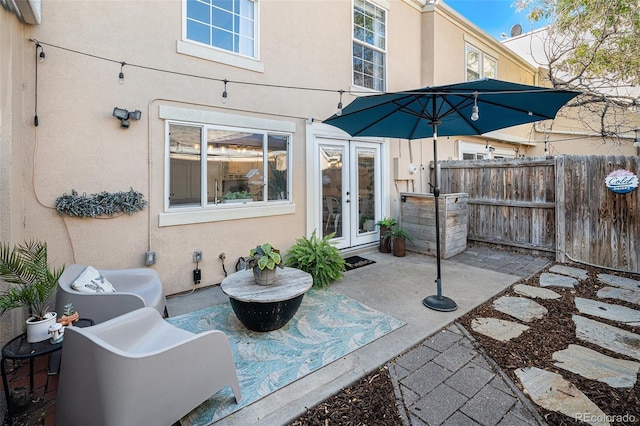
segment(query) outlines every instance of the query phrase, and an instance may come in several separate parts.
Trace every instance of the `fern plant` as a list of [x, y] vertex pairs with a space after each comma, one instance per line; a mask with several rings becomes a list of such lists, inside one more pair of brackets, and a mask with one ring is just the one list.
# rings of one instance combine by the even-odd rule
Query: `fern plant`
[[334, 237], [335, 232], [318, 239], [315, 229], [309, 239], [305, 237], [298, 239], [294, 245], [290, 248], [285, 257], [285, 265], [305, 271], [313, 276], [313, 287], [318, 288], [326, 288], [334, 281], [339, 280], [343, 277], [342, 272], [345, 271], [345, 263], [338, 249], [329, 241]]
[[0, 278], [8, 283], [13, 285], [0, 295], [0, 316], [8, 310], [20, 307], [30, 307], [32, 315], [38, 320], [42, 320], [49, 311], [48, 303], [56, 292], [58, 280], [64, 270], [64, 266], [53, 268], [49, 266], [47, 259], [47, 246], [45, 242], [31, 241], [24, 244], [11, 247], [7, 244], [0, 244]]

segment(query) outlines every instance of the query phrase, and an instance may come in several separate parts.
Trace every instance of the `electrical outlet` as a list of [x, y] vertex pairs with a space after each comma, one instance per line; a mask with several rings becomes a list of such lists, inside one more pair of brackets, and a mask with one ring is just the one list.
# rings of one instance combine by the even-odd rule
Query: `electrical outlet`
[[195, 250], [193, 253], [193, 262], [196, 263], [202, 262], [202, 251], [200, 250]]
[[194, 285], [196, 285], [200, 284], [201, 280], [201, 275], [202, 277], [201, 270], [198, 268], [197, 268], [193, 270], [193, 275]]

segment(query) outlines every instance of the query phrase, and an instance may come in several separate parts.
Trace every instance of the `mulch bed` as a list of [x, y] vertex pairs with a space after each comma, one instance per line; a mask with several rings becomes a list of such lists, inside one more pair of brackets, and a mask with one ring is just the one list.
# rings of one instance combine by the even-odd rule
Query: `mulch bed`
[[322, 426], [335, 425], [354, 426], [358, 425], [383, 426], [401, 426], [402, 422], [397, 410], [393, 386], [386, 367], [382, 367], [377, 371], [361, 379], [351, 386], [342, 390], [341, 392], [315, 407], [307, 410], [305, 414], [290, 426]]
[[[638, 275], [612, 272], [588, 266], [567, 264], [588, 271], [588, 278], [580, 282], [575, 289], [551, 288], [563, 296], [558, 300], [535, 300], [550, 311], [544, 318], [527, 324], [531, 328], [520, 336], [508, 342], [499, 342], [470, 330], [472, 318], [489, 317], [517, 321], [507, 315], [493, 309], [492, 302], [500, 296], [518, 296], [510, 288], [462, 317], [458, 320], [482, 346], [486, 352], [516, 384], [520, 383], [513, 372], [516, 368], [533, 366], [560, 374], [575, 385], [608, 416], [634, 416], [636, 424], [640, 423], [640, 382], [630, 389], [616, 389], [607, 385], [555, 367], [552, 358], [553, 353], [567, 348], [569, 344], [578, 344], [616, 358], [638, 361], [577, 339], [575, 335], [575, 326], [571, 317], [579, 313], [574, 304], [574, 297], [583, 297], [638, 309], [637, 305], [611, 299], [603, 300], [596, 296], [598, 289], [606, 286], [597, 279], [598, 273], [609, 273], [638, 280]], [[392, 383], [386, 370], [382, 368], [313, 408], [290, 426], [323, 425], [385, 425], [393, 426], [402, 424], [397, 409]], [[558, 413], [550, 412], [533, 404], [549, 425], [576, 425], [585, 424]], [[636, 333], [640, 333], [639, 327], [627, 326], [599, 318], [596, 320]], [[539, 287], [538, 275], [518, 283]], [[612, 426], [626, 424], [612, 422]]]

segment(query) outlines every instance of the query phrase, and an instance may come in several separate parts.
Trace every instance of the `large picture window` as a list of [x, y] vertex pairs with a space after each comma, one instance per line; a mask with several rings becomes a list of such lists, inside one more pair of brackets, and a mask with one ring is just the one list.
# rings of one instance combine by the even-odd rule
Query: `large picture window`
[[353, 21], [353, 84], [378, 91], [385, 91], [386, 33], [386, 11], [372, 3], [365, 0], [354, 0]]
[[253, 58], [256, 58], [256, 25], [255, 2], [251, 0], [186, 0], [186, 39], [235, 53]]
[[254, 206], [269, 203], [286, 201], [290, 200], [289, 153], [289, 145], [290, 135], [256, 130], [176, 123], [169, 123], [169, 195], [169, 208], [205, 208]]
[[482, 78], [497, 78], [497, 60], [471, 45], [467, 44], [466, 47], [466, 81], [476, 80]]

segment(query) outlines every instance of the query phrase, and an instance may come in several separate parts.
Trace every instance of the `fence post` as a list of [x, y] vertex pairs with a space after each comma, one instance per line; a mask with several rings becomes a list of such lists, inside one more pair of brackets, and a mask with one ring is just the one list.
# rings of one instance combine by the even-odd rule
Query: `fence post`
[[565, 160], [564, 156], [556, 156], [554, 164], [555, 182], [555, 206], [556, 238], [556, 261], [562, 263], [566, 262], [566, 226], [566, 219], [565, 215], [566, 211], [566, 197], [564, 181], [565, 181]]

